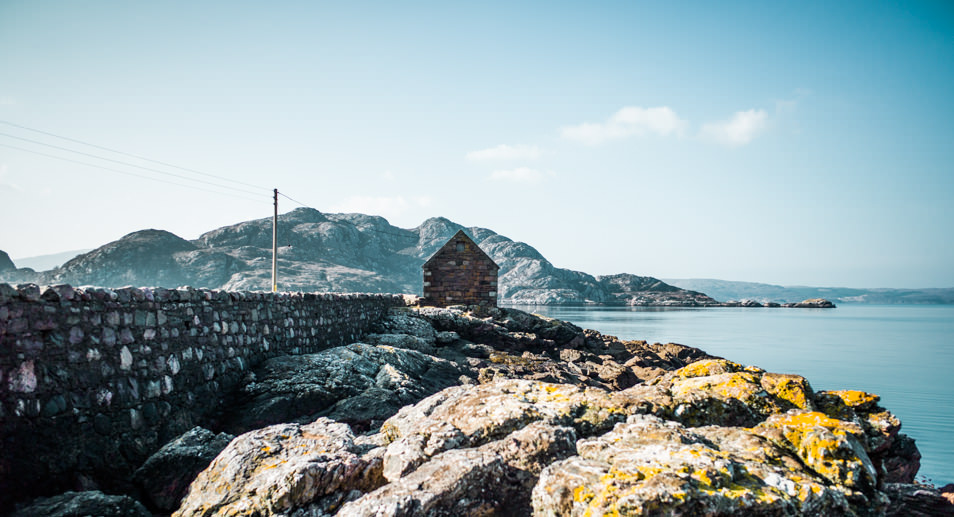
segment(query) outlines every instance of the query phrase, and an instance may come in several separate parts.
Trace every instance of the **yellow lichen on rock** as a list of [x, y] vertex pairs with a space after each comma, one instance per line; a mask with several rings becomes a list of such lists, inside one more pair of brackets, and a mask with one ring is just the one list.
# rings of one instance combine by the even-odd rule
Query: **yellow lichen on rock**
[[[557, 463], [544, 470], [533, 493], [534, 515], [602, 516], [613, 515], [718, 515], [744, 514], [785, 515], [810, 514], [844, 514], [845, 497], [840, 491], [827, 488], [815, 473], [793, 458], [788, 461], [764, 462], [765, 457], [792, 456], [790, 452], [742, 428], [703, 428], [695, 430], [648, 415], [635, 415], [606, 435], [580, 440], [577, 448], [579, 455]], [[749, 452], [751, 442], [759, 442], [771, 452]], [[710, 440], [721, 436], [719, 443]]]
[[756, 427], [753, 431], [794, 452], [810, 467], [818, 473], [833, 482], [854, 489], [867, 489], [875, 486], [877, 473], [863, 446], [865, 435], [863, 429], [855, 423], [832, 418], [820, 412], [793, 410], [785, 414], [774, 415]]
[[720, 425], [751, 427], [770, 416], [792, 409], [814, 410], [814, 392], [806, 379], [798, 375], [771, 373], [756, 367], [746, 366], [720, 359], [698, 361], [650, 381], [646, 385], [666, 393], [655, 393], [642, 389], [649, 398], [642, 406], [642, 411], [677, 420], [689, 426]]
[[703, 392], [715, 394], [724, 399], [733, 398], [744, 401], [750, 400], [763, 390], [758, 381], [758, 377], [751, 373], [739, 372], [737, 373], [726, 373], [676, 380], [670, 389], [675, 398], [684, 398], [693, 393]]
[[799, 409], [812, 409], [813, 392], [809, 383], [804, 377], [796, 375], [771, 373], [766, 372], [761, 377], [761, 385], [767, 392]]
[[833, 391], [826, 391], [825, 393], [839, 397], [845, 404], [853, 409], [863, 411], [869, 410], [880, 401], [880, 396], [862, 391], [856, 390], [837, 390]]
[[741, 371], [745, 368], [737, 363], [722, 359], [705, 360], [697, 361], [677, 370], [673, 372], [673, 376], [686, 378], [697, 377], [702, 377], [725, 373], [732, 373]]

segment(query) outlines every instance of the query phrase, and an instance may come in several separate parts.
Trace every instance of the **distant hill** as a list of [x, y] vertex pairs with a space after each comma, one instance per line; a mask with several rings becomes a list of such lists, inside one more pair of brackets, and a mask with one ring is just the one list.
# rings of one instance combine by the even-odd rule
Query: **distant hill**
[[59, 253], [12, 259], [18, 268], [30, 268], [36, 271], [44, 271], [53, 269], [63, 264], [73, 258], [81, 254], [91, 251], [90, 249], [79, 249]]
[[665, 279], [667, 283], [681, 288], [704, 292], [717, 299], [724, 301], [755, 300], [763, 303], [768, 302], [785, 303], [814, 298], [823, 298], [839, 303], [900, 304], [954, 304], [954, 288], [897, 289], [885, 288], [864, 289], [860, 288], [789, 286], [782, 286], [769, 284], [708, 279]]
[[[466, 228], [445, 218], [430, 218], [414, 229], [400, 229], [381, 217], [358, 214], [328, 214], [302, 207], [278, 217], [279, 289], [290, 291], [379, 292], [422, 294], [422, 263], [461, 228], [499, 265], [499, 301], [507, 304], [572, 304], [599, 303], [629, 305], [714, 305], [719, 302], [701, 293], [683, 290], [654, 278], [625, 274], [602, 277], [556, 267], [531, 246], [480, 227]], [[184, 285], [235, 290], [269, 290], [271, 281], [272, 218], [264, 218], [215, 229], [190, 242], [164, 230], [142, 230], [75, 257], [55, 269], [38, 273], [28, 269], [0, 271], [0, 281], [32, 281], [44, 284], [64, 283], [116, 287], [127, 285], [176, 287]]]

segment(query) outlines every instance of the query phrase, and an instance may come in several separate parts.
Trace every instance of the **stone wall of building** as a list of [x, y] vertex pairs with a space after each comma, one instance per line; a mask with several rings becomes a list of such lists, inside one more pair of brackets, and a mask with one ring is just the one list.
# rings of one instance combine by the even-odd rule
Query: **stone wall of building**
[[454, 305], [460, 305], [484, 307], [497, 307], [497, 298], [498, 266], [462, 231], [452, 238], [423, 265], [424, 282], [423, 287], [423, 303], [443, 307]]
[[0, 285], [0, 460], [0, 512], [28, 493], [51, 493], [105, 482], [121, 489], [133, 469], [164, 443], [213, 415], [224, 396], [242, 380], [247, 370], [265, 359], [280, 355], [309, 353], [354, 341], [392, 307], [405, 305], [401, 295], [225, 292], [212, 290], [127, 288], [115, 289]]

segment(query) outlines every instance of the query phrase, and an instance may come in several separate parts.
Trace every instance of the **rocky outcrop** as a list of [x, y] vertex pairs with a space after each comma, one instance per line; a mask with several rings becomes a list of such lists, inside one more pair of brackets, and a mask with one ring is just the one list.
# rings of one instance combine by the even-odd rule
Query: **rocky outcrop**
[[575, 451], [576, 434], [572, 428], [551, 425], [541, 422], [535, 422], [502, 438], [474, 448], [455, 449], [438, 454], [409, 474], [344, 505], [337, 515], [358, 516], [474, 515], [498, 514], [507, 515], [529, 515], [530, 509], [526, 495], [532, 490], [542, 469], [553, 461], [569, 456]]
[[853, 512], [848, 493], [828, 482], [803, 463], [797, 450], [778, 445], [760, 435], [761, 428], [719, 427], [709, 426], [689, 428], [648, 415], [634, 415], [607, 434], [577, 442], [578, 455], [553, 464], [544, 470], [532, 494], [534, 514], [556, 516], [609, 515], [754, 515], [847, 515]]
[[[504, 308], [482, 318], [456, 309], [397, 310], [377, 325], [373, 339], [409, 345], [412, 352], [461, 364], [461, 371], [477, 372], [477, 380], [447, 387], [404, 407], [360, 437], [322, 417], [309, 426], [284, 423], [240, 436], [196, 481], [178, 514], [214, 515], [235, 512], [300, 515], [537, 515], [682, 514], [845, 515], [897, 513], [903, 508], [935, 508], [943, 496], [889, 481], [902, 475], [893, 462], [916, 471], [897, 445], [905, 441], [898, 419], [878, 405], [878, 396], [850, 390], [814, 392], [806, 379], [709, 357], [688, 347], [620, 341], [564, 323]], [[596, 375], [582, 375], [569, 366], [595, 358], [645, 376], [623, 387]], [[547, 382], [537, 378], [539, 370], [568, 376], [561, 382]], [[306, 433], [310, 440], [324, 440], [321, 446], [298, 443]], [[226, 491], [233, 502], [216, 503]], [[225, 470], [231, 464], [247, 465], [241, 469]]]
[[[345, 426], [321, 419], [308, 426], [285, 424], [251, 432], [234, 441], [197, 480], [177, 515], [228, 515], [238, 513], [316, 515], [479, 515], [491, 514], [534, 515], [680, 514], [847, 515], [884, 513], [890, 505], [938, 505], [936, 494], [912, 495], [907, 487], [878, 488], [883, 472], [871, 458], [882, 442], [872, 439], [864, 426], [814, 411], [815, 398], [804, 381], [762, 372], [776, 399], [771, 410], [746, 397], [749, 390], [731, 391], [739, 379], [723, 377], [737, 366], [723, 361], [703, 361], [695, 371], [692, 364], [671, 379], [706, 379], [725, 400], [739, 400], [759, 422], [753, 425], [725, 425], [725, 413], [712, 397], [712, 412], [704, 411], [702, 402], [691, 425], [655, 414], [678, 414], [679, 402], [664, 404], [642, 385], [620, 391], [511, 379], [448, 388], [398, 412], [383, 424], [380, 432], [362, 438], [363, 447]], [[784, 410], [781, 400], [810, 408]]]
[[632, 306], [681, 306], [698, 307], [719, 306], [720, 302], [702, 293], [678, 288], [655, 278], [624, 274], [597, 277], [601, 285], [605, 287], [614, 303]]
[[373, 447], [373, 440], [358, 440], [347, 425], [322, 418], [307, 425], [281, 424], [243, 434], [232, 442], [195, 480], [181, 506], [173, 515], [183, 517], [192, 516], [274, 515], [310, 505], [317, 506], [326, 511], [335, 509], [345, 498], [352, 497], [352, 491], [366, 492], [383, 485], [381, 449]]
[[375, 429], [403, 407], [452, 385], [481, 383], [497, 378], [518, 378], [617, 389], [622, 389], [709, 355], [697, 349], [673, 344], [661, 345], [635, 341], [625, 342], [560, 321], [509, 309], [495, 309], [483, 318], [462, 310], [425, 308], [416, 310], [396, 310], [376, 324], [360, 343], [336, 347], [314, 354], [273, 358], [252, 372], [231, 403], [219, 426], [235, 434], [273, 424], [290, 422], [307, 423], [322, 415], [346, 423], [361, 431]]
[[140, 503], [131, 497], [120, 495], [107, 495], [99, 491], [86, 491], [82, 492], [68, 492], [53, 497], [40, 499], [14, 513], [12, 517], [84, 517], [88, 516], [107, 517], [151, 517], [151, 513]]
[[[234, 438], [194, 479], [174, 516], [280, 515], [300, 517], [450, 515], [614, 515], [618, 514], [723, 515], [911, 515], [943, 514], [949, 509], [943, 491], [911, 483], [918, 466], [913, 441], [900, 433], [900, 420], [880, 406], [877, 395], [849, 390], [815, 392], [806, 379], [731, 362], [682, 345], [624, 341], [563, 322], [504, 308], [477, 315], [459, 309], [397, 308], [379, 322], [358, 342], [289, 360], [271, 360], [255, 371], [220, 420], [257, 428]], [[144, 487], [166, 483], [143, 467], [136, 481]], [[213, 434], [193, 429], [204, 444]], [[267, 425], [271, 418], [287, 418], [294, 421]], [[187, 459], [203, 455], [184, 448]]]
[[927, 517], [954, 516], [954, 499], [950, 485], [939, 489], [929, 485], [897, 483], [890, 483], [885, 485], [884, 490], [890, 499], [890, 503], [884, 514], [891, 517]]
[[[311, 421], [321, 414], [364, 430], [379, 427], [383, 421], [404, 406], [451, 385], [460, 384], [461, 377], [474, 372], [452, 362], [413, 350], [387, 345], [355, 343], [312, 354], [280, 357], [268, 360], [256, 370], [231, 404], [223, 426], [232, 432], [238, 433], [277, 423]], [[401, 344], [409, 340], [391, 340], [395, 344]]]
[[234, 436], [224, 433], [216, 434], [201, 427], [195, 427], [163, 447], [149, 458], [134, 474], [133, 480], [153, 507], [165, 512], [171, 512], [177, 509], [190, 484], [201, 471], [208, 467], [212, 460], [227, 446]]

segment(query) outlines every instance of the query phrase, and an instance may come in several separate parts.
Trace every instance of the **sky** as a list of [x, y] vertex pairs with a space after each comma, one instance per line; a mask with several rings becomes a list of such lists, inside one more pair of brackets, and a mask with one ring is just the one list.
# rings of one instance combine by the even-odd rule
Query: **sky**
[[[272, 215], [272, 189], [319, 211], [379, 214], [401, 228], [414, 228], [430, 217], [442, 216], [463, 225], [484, 227], [535, 247], [556, 266], [598, 274], [630, 273], [665, 278], [713, 278], [792, 285], [863, 287], [954, 287], [954, 2], [563, 2], [76, 2], [0, 0], [0, 248], [14, 259], [98, 246], [145, 228], [165, 229], [189, 240], [218, 227]], [[300, 206], [281, 196], [278, 209], [283, 213]]]

